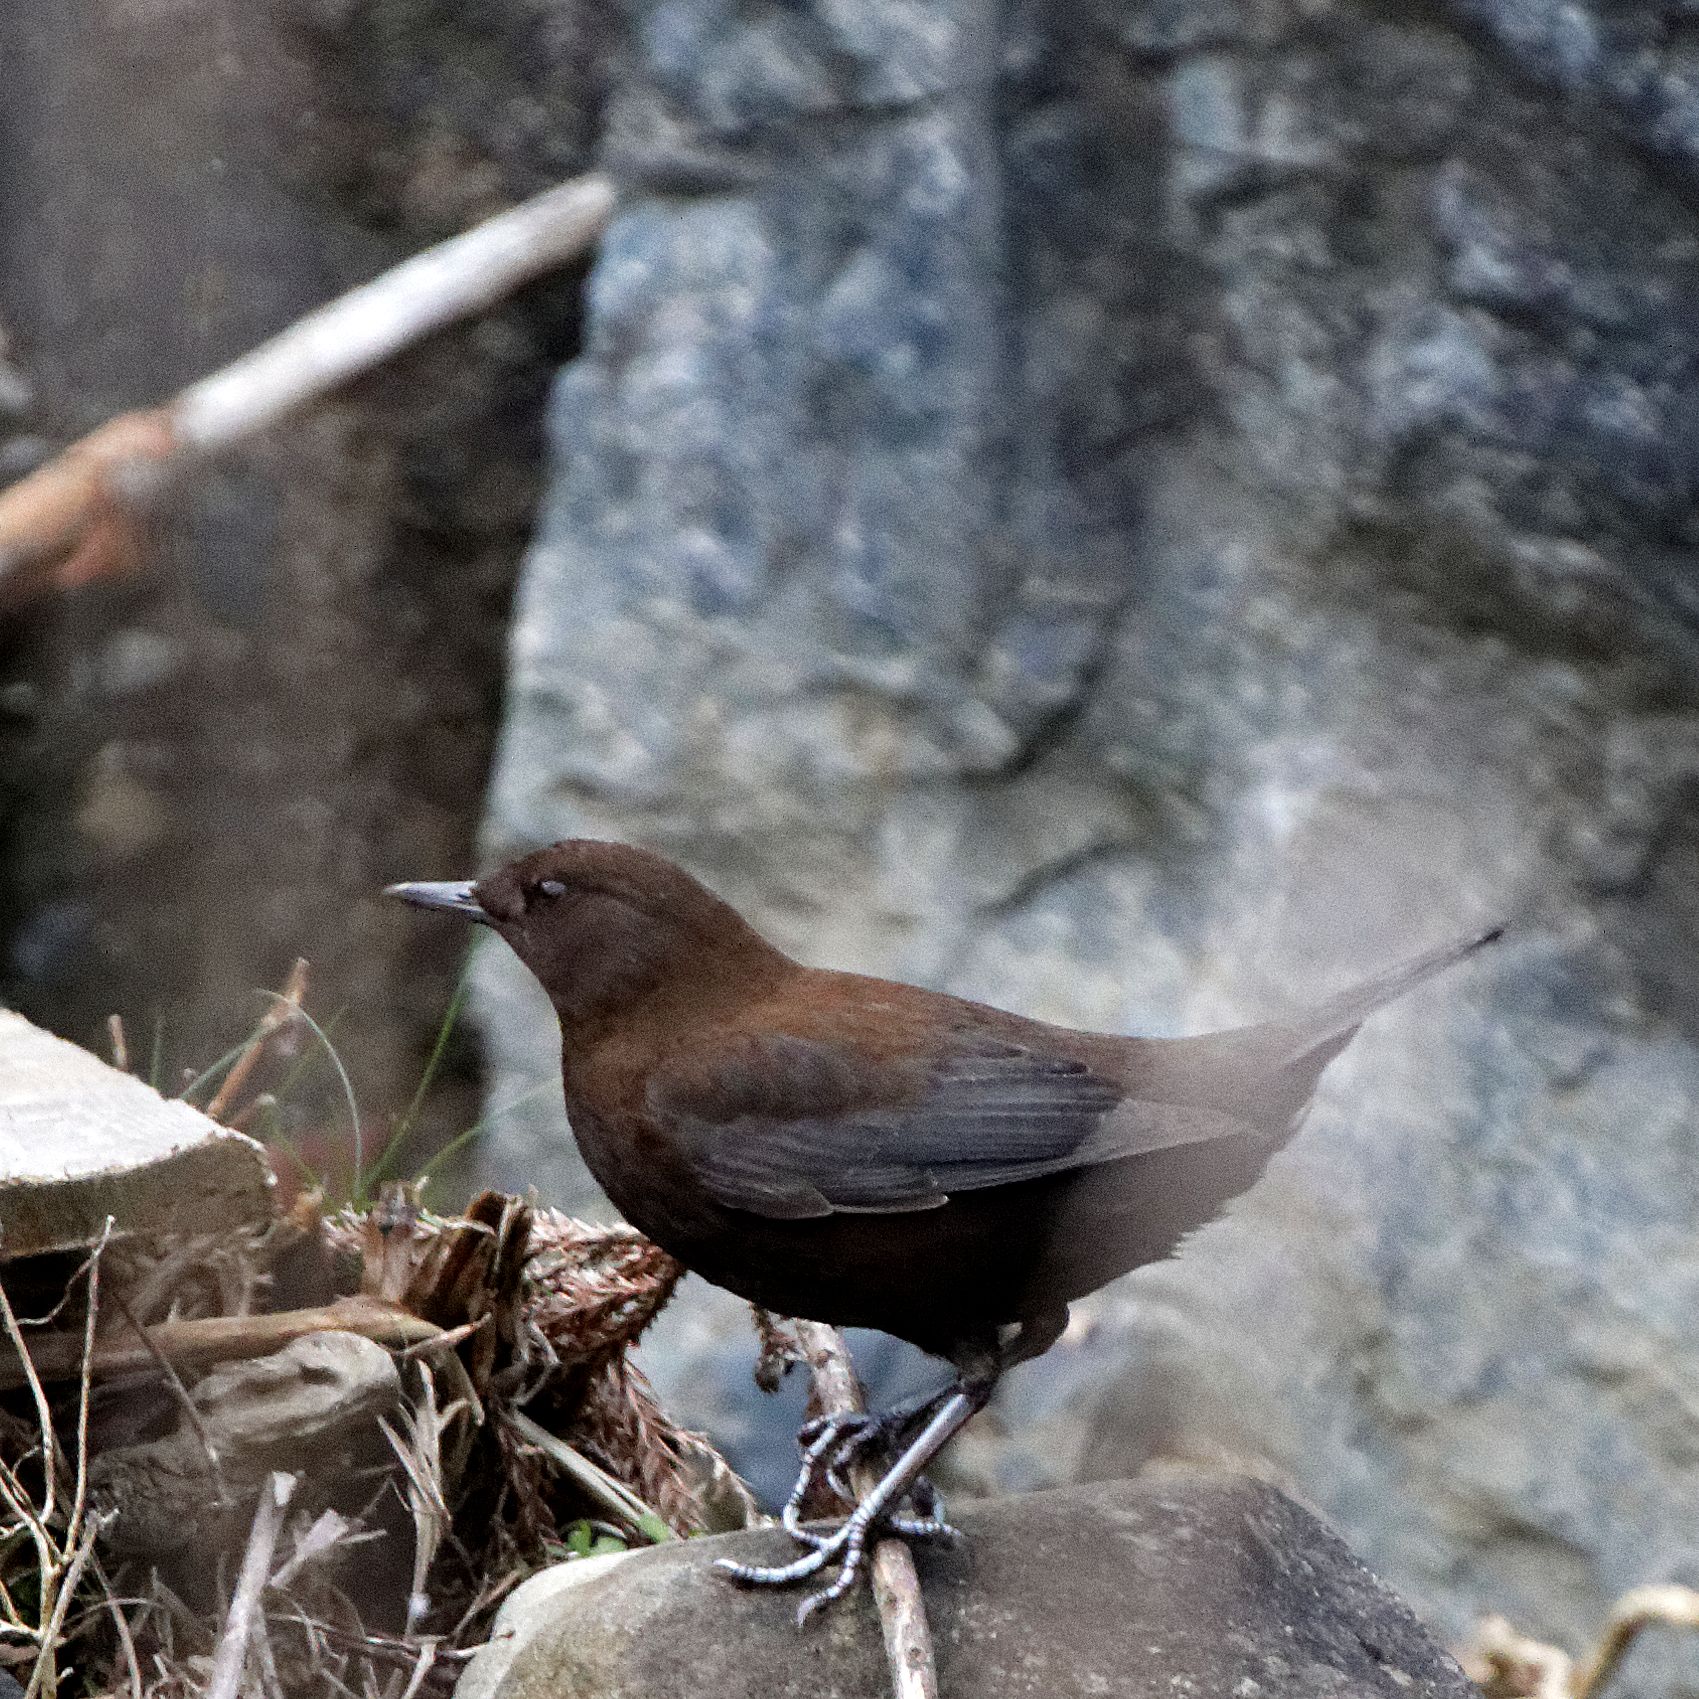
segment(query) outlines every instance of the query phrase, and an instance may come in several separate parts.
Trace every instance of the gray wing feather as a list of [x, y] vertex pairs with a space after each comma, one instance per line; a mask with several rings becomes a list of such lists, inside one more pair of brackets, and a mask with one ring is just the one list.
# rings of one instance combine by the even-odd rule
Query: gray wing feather
[[[840, 1212], [888, 1213], [939, 1207], [951, 1194], [1020, 1183], [1162, 1149], [1231, 1137], [1281, 1138], [1297, 1124], [1321, 1069], [1370, 1012], [1501, 935], [1498, 926], [1442, 944], [1291, 1020], [1149, 1046], [1145, 1064], [1146, 1098], [1097, 1075], [1074, 1057], [973, 1034], [936, 1066], [910, 1101], [890, 1107], [868, 1107], [879, 1096], [880, 1066], [849, 1047], [782, 1035], [746, 1040], [741, 1051], [718, 1052], [708, 1074], [687, 1068], [651, 1080], [650, 1100], [678, 1134], [701, 1185], [723, 1204], [772, 1217], [806, 1218]], [[1211, 1104], [1195, 1102], [1202, 1078], [1208, 1079]]]
[[721, 1203], [765, 1216], [798, 1219], [837, 1213], [889, 1213], [937, 1208], [954, 1193], [1014, 1184], [1154, 1149], [1254, 1131], [1252, 1122], [1199, 1107], [1139, 1101], [1074, 1059], [991, 1042], [950, 1056], [932, 1072], [925, 1094], [907, 1105], [868, 1108], [857, 1071], [840, 1050], [812, 1041], [784, 1037], [723, 1065], [717, 1077], [690, 1090], [677, 1081], [653, 1081], [650, 1101], [679, 1133], [697, 1180]]

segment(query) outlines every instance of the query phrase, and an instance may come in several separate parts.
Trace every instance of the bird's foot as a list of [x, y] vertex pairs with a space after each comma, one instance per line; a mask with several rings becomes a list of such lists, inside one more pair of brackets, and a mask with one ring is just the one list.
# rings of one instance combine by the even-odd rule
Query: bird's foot
[[823, 1481], [842, 1502], [853, 1506], [857, 1499], [845, 1481], [845, 1470], [879, 1443], [888, 1425], [886, 1417], [856, 1412], [818, 1417], [806, 1423], [797, 1435], [803, 1463], [780, 1518], [785, 1530], [801, 1542], [814, 1545], [820, 1537], [801, 1528], [802, 1508], [818, 1483]]
[[[924, 1471], [942, 1447], [986, 1402], [991, 1383], [957, 1386], [939, 1397], [888, 1416], [830, 1416], [808, 1424], [799, 1436], [803, 1451], [803, 1470], [780, 1519], [785, 1530], [810, 1549], [787, 1565], [762, 1566], [721, 1559], [715, 1566], [739, 1583], [755, 1586], [785, 1586], [807, 1579], [836, 1563], [838, 1572], [826, 1587], [804, 1600], [796, 1615], [800, 1625], [817, 1609], [847, 1594], [861, 1573], [868, 1544], [885, 1534], [954, 1544], [961, 1536], [943, 1520], [942, 1506]], [[800, 1510], [814, 1481], [821, 1478], [854, 1509], [836, 1528], [818, 1533], [801, 1525]], [[893, 1446], [899, 1440], [907, 1442], [890, 1466], [856, 1503], [848, 1489], [845, 1472], [876, 1444]]]
[[[803, 1460], [796, 1483], [780, 1514], [781, 1525], [798, 1542], [817, 1547], [826, 1536], [804, 1528], [801, 1521], [803, 1507], [818, 1483], [823, 1483], [842, 1503], [853, 1508], [859, 1499], [849, 1480], [850, 1470], [896, 1448], [898, 1443], [939, 1401], [935, 1399], [924, 1404], [881, 1413], [841, 1413], [813, 1418], [797, 1434]], [[914, 1537], [926, 1537], [934, 1527], [943, 1528], [937, 1493], [923, 1477], [912, 1484], [906, 1496], [916, 1514], [913, 1518], [889, 1517], [886, 1523], [900, 1534], [921, 1529]]]
[[811, 1577], [835, 1563], [838, 1572], [828, 1585], [801, 1601], [795, 1617], [800, 1627], [815, 1611], [847, 1594], [854, 1586], [864, 1566], [867, 1549], [877, 1538], [888, 1535], [954, 1545], [962, 1536], [943, 1519], [937, 1493], [923, 1479], [916, 1482], [907, 1496], [918, 1514], [910, 1517], [877, 1510], [870, 1502], [859, 1506], [834, 1529], [818, 1533], [787, 1520], [785, 1529], [812, 1549], [786, 1565], [761, 1566], [720, 1559], [715, 1567], [741, 1584], [752, 1586], [788, 1586]]

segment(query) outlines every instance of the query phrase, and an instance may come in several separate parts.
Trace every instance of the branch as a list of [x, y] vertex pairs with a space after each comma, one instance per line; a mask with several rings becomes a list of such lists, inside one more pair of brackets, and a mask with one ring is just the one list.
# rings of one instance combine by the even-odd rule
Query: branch
[[[326, 1306], [247, 1316], [199, 1318], [169, 1321], [147, 1328], [142, 1344], [111, 1338], [96, 1343], [89, 1361], [90, 1378], [98, 1380], [155, 1368], [161, 1357], [179, 1370], [204, 1368], [218, 1362], [267, 1355], [308, 1334], [325, 1331], [349, 1331], [389, 1346], [406, 1346], [436, 1339], [443, 1331], [431, 1323], [395, 1306], [365, 1296], [340, 1299]], [[20, 1356], [15, 1342], [11, 1355], [0, 1355], [0, 1390], [27, 1384], [31, 1366], [43, 1382], [76, 1377], [83, 1363], [82, 1340], [65, 1334], [52, 1334], [33, 1341], [26, 1359]]]
[[1458, 1657], [1467, 1675], [1482, 1688], [1488, 1699], [1594, 1699], [1612, 1678], [1630, 1646], [1643, 1630], [1654, 1625], [1699, 1630], [1699, 1590], [1675, 1584], [1651, 1584], [1632, 1589], [1617, 1599], [1595, 1646], [1579, 1664], [1560, 1648], [1520, 1633], [1502, 1616], [1490, 1616], [1480, 1621]]
[[228, 366], [196, 382], [164, 406], [132, 412], [109, 421], [0, 494], [0, 589], [15, 596], [53, 584], [69, 585], [128, 570], [136, 558], [133, 516], [186, 467], [270, 428], [285, 416], [455, 320], [481, 312], [518, 288], [584, 252], [597, 240], [614, 209], [615, 192], [608, 178], [590, 174], [549, 190], [409, 259], [308, 315]]
[[204, 1112], [209, 1119], [223, 1122], [272, 1036], [299, 1015], [306, 993], [308, 964], [305, 958], [297, 958], [279, 1000], [269, 1003], [245, 1046], [225, 1076]]
[[[894, 1699], [938, 1699], [934, 1654], [918, 1576], [909, 1548], [899, 1538], [879, 1540], [872, 1552], [871, 1578], [892, 1676]], [[797, 1321], [795, 1333], [813, 1374], [815, 1397], [824, 1415], [864, 1412], [866, 1399], [841, 1335], [833, 1328], [817, 1322]], [[852, 1483], [859, 1494], [870, 1490], [877, 1476], [871, 1464], [861, 1463], [852, 1471]]]
[[1631, 1644], [1646, 1627], [1657, 1625], [1699, 1630], [1699, 1591], [1678, 1584], [1646, 1585], [1631, 1590], [1617, 1599], [1597, 1646], [1571, 1680], [1574, 1699], [1592, 1699], [1612, 1676]]

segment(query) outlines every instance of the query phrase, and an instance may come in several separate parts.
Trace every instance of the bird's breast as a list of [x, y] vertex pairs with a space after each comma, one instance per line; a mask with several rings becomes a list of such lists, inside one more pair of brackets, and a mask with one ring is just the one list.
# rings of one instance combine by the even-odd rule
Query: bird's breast
[[665, 1250], [689, 1264], [698, 1241], [718, 1228], [724, 1216], [665, 1133], [646, 1115], [579, 1099], [569, 1088], [566, 1095], [567, 1116], [581, 1154], [593, 1178], [624, 1217]]

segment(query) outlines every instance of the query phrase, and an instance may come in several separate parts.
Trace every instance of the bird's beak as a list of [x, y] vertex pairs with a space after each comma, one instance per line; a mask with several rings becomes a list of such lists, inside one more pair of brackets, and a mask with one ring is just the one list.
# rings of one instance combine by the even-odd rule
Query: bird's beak
[[478, 923], [490, 924], [490, 917], [476, 898], [474, 881], [396, 883], [386, 887], [383, 894], [421, 908], [448, 910]]

